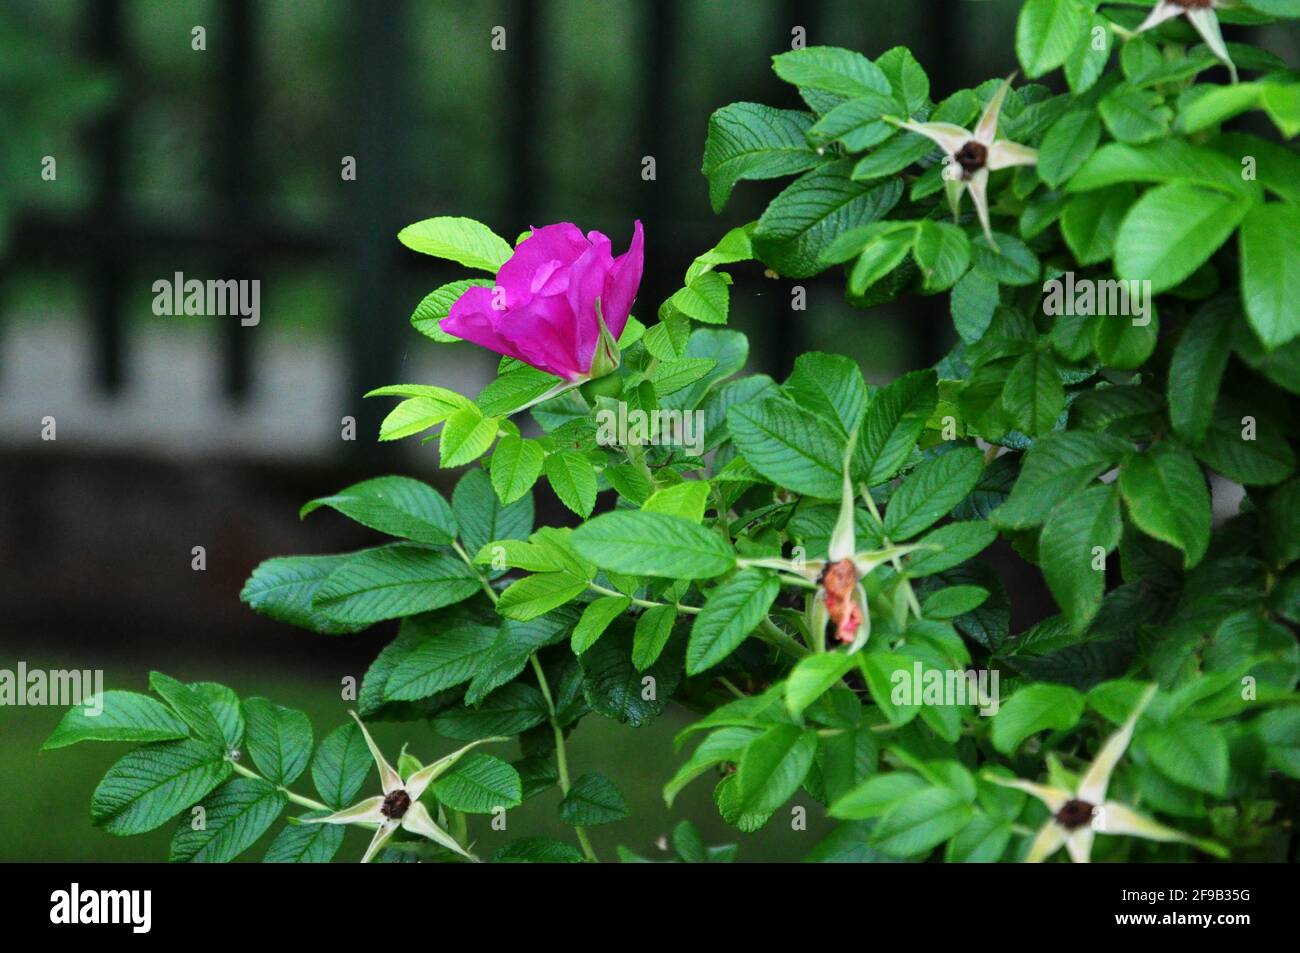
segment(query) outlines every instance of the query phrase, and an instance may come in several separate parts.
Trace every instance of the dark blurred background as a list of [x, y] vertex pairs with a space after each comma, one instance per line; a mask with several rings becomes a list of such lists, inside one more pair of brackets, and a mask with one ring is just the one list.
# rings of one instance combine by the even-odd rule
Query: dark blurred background
[[[424, 294], [465, 271], [406, 250], [394, 238], [402, 225], [438, 214], [474, 216], [511, 240], [529, 225], [567, 220], [608, 233], [620, 254], [638, 217], [645, 222], [647, 261], [636, 312], [649, 323], [694, 256], [760, 212], [777, 183], [742, 183], [722, 216], [712, 215], [699, 165], [710, 111], [738, 99], [798, 107], [795, 91], [774, 79], [769, 62], [802, 27], [810, 44], [844, 45], [875, 57], [899, 43], [911, 47], [931, 76], [933, 98], [1012, 70], [1016, 2], [713, 0], [429, 0], [4, 0], [0, 27], [0, 666], [104, 668], [108, 687], [144, 690], [149, 667], [191, 680], [214, 680], [308, 710], [320, 736], [345, 716], [338, 680], [361, 675], [394, 627], [339, 639], [310, 635], [251, 614], [236, 597], [256, 563], [276, 554], [338, 551], [369, 544], [371, 534], [326, 511], [299, 524], [297, 506], [365, 476], [408, 472], [448, 490], [455, 475], [437, 471], [434, 445], [376, 443], [377, 425], [392, 401], [362, 401], [364, 391], [389, 382], [435, 383], [473, 393], [490, 378], [496, 361], [468, 345], [437, 345], [414, 332], [407, 319]], [[815, 347], [854, 355], [876, 381], [934, 361], [948, 346], [947, 297], [917, 298], [866, 313], [845, 306], [839, 273], [807, 281], [808, 311], [789, 310], [790, 289], [751, 265], [734, 268], [733, 324], [751, 334], [751, 369], [783, 376], [797, 353]], [[118, 840], [89, 828], [88, 794], [120, 748], [90, 745], [37, 755], [61, 709], [0, 709], [0, 859], [164, 858], [171, 825], [149, 837]], [[694, 817], [712, 840], [725, 837], [702, 780], [668, 814], [658, 791], [677, 763], [670, 737], [682, 720], [668, 715], [633, 745], [596, 716], [575, 734], [574, 769], [607, 772], [633, 803], [633, 820], [594, 832], [604, 854], [619, 842], [644, 851], [680, 817]], [[237, 318], [154, 316], [152, 283], [173, 276], [261, 280], [261, 324], [243, 328]], [[740, 838], [746, 859], [802, 856], [816, 838], [777, 817], [763, 834]], [[553, 798], [521, 810], [511, 835], [553, 827]], [[541, 491], [538, 521], [566, 518]], [[205, 547], [206, 571], [191, 569], [193, 546]], [[343, 417], [357, 419], [356, 440], [341, 439]], [[644, 156], [655, 157], [656, 179], [642, 179]], [[439, 743], [412, 727], [416, 750]], [[482, 831], [487, 853], [508, 835]], [[345, 156], [355, 158], [355, 181], [341, 177]], [[505, 50], [493, 49], [494, 28], [504, 28]]]

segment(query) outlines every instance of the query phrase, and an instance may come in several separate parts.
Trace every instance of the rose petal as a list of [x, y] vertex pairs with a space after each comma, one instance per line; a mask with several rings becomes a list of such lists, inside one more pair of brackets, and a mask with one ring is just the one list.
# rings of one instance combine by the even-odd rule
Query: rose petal
[[466, 290], [453, 304], [448, 316], [440, 322], [439, 327], [447, 333], [495, 352], [521, 360], [528, 360], [514, 342], [498, 330], [498, 324], [503, 313], [493, 309], [493, 289], [475, 286]]
[[[497, 284], [504, 289], [504, 303], [508, 309], [524, 305], [537, 293], [533, 289], [535, 274], [550, 262], [558, 262], [560, 267], [553, 279], [557, 281], [567, 280], [567, 266], [574, 263], [591, 245], [573, 223], [559, 223], [533, 229], [530, 236], [519, 244], [511, 257], [498, 271]], [[555, 293], [564, 289], [560, 286], [544, 293]]]
[[620, 337], [625, 327], [643, 275], [644, 259], [644, 236], [641, 222], [637, 219], [634, 223], [634, 232], [628, 251], [615, 259], [606, 279], [601, 299], [603, 316], [607, 327], [616, 340]]

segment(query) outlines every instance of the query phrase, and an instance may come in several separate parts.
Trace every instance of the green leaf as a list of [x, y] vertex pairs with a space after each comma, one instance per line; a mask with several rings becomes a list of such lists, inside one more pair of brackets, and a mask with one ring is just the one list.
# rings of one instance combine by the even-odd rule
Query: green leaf
[[926, 783], [920, 776], [902, 771], [894, 771], [868, 778], [849, 791], [832, 804], [829, 813], [834, 817], [846, 820], [864, 820], [882, 815], [893, 806], [927, 787]]
[[575, 451], [563, 450], [547, 456], [544, 463], [544, 471], [553, 491], [565, 506], [585, 519], [594, 509], [597, 493], [597, 480], [593, 466], [585, 457]]
[[483, 660], [465, 694], [466, 704], [477, 705], [491, 692], [515, 678], [528, 664], [529, 658], [540, 649], [566, 639], [577, 619], [577, 611], [568, 606], [563, 606], [546, 614], [527, 621], [508, 619], [504, 622], [496, 643]]
[[479, 392], [474, 402], [482, 414], [497, 417], [513, 413], [525, 405], [532, 404], [562, 383], [560, 378], [529, 366], [518, 366], [499, 374]]
[[1107, 128], [1115, 139], [1125, 143], [1138, 144], [1147, 143], [1167, 135], [1173, 116], [1172, 110], [1163, 104], [1163, 98], [1155, 91], [1122, 84], [1100, 99], [1098, 110]]
[[1186, 183], [1172, 183], [1154, 188], [1145, 193], [1130, 210], [1122, 222], [1115, 244], [1115, 271], [1123, 279], [1151, 281], [1152, 293], [1159, 293], [1180, 283], [1204, 263], [1232, 233], [1250, 207], [1238, 197]]
[[[343, 825], [327, 824], [288, 824], [276, 836], [263, 859], [263, 863], [329, 863], [343, 844], [345, 829]], [[325, 812], [315, 811], [309, 813], [304, 817], [316, 817], [325, 816]]]
[[984, 814], [976, 814], [963, 830], [951, 839], [945, 854], [945, 863], [995, 863], [1002, 857], [1010, 840], [1012, 832], [1011, 824], [1004, 820], [999, 820]]
[[143, 746], [130, 752], [112, 766], [96, 788], [91, 799], [91, 820], [111, 833], [124, 836], [142, 833], [155, 829], [184, 809], [196, 803], [226, 779], [232, 768], [212, 744], [191, 740], [184, 740]]
[[949, 223], [923, 220], [918, 225], [912, 251], [918, 267], [922, 272], [924, 288], [927, 292], [943, 291], [953, 287], [966, 272], [969, 266], [971, 253], [969, 239], [961, 229]]
[[456, 281], [442, 286], [429, 294], [418, 304], [410, 319], [411, 324], [417, 331], [432, 339], [441, 343], [450, 343], [461, 339], [441, 330], [439, 323], [449, 315], [452, 305], [471, 287], [492, 287], [492, 282], [480, 279]]
[[434, 729], [442, 736], [456, 740], [469, 741], [491, 736], [519, 734], [546, 721], [549, 712], [544, 698], [534, 686], [513, 682], [488, 694], [477, 707], [453, 707], [438, 714], [432, 721]]
[[869, 181], [892, 176], [936, 151], [936, 145], [925, 136], [911, 132], [905, 132], [890, 139], [857, 162], [852, 169], [851, 178], [855, 181]]
[[514, 252], [510, 245], [481, 223], [468, 218], [443, 216], [423, 220], [403, 228], [397, 238], [410, 249], [425, 254], [454, 261], [466, 266], [495, 274]]
[[807, 133], [809, 140], [822, 145], [833, 142], [840, 142], [846, 151], [852, 153], [861, 152], [884, 141], [894, 134], [895, 128], [883, 120], [881, 116], [893, 114], [898, 108], [893, 98], [882, 93], [870, 93], [850, 99], [833, 108], [817, 121]]
[[852, 160], [842, 160], [810, 171], [796, 180], [771, 201], [757, 223], [753, 236], [755, 253], [763, 262], [783, 276], [795, 278], [810, 277], [826, 269], [821, 256], [838, 235], [848, 230], [883, 218], [898, 201], [902, 193], [902, 182], [892, 179], [881, 184], [856, 182], [850, 176]]
[[681, 653], [672, 645], [647, 672], [641, 672], [631, 662], [633, 638], [630, 625], [620, 621], [580, 658], [583, 674], [583, 695], [593, 711], [634, 728], [647, 724], [662, 711], [680, 679], [682, 667]]
[[485, 417], [477, 407], [468, 407], [456, 411], [447, 418], [439, 439], [439, 466], [444, 469], [456, 467], [477, 459], [490, 447], [499, 430], [500, 422], [496, 417]]
[[671, 808], [676, 797], [691, 781], [718, 765], [728, 763], [738, 763], [749, 743], [761, 733], [759, 729], [739, 726], [723, 727], [710, 733], [664, 787], [663, 795], [666, 805]]
[[1250, 412], [1253, 408], [1235, 399], [1222, 399], [1216, 410], [1205, 439], [1192, 448], [1198, 458], [1220, 474], [1246, 486], [1267, 486], [1282, 482], [1295, 471], [1296, 461], [1295, 455], [1281, 427], [1269, 417], [1256, 417]]
[[1200, 469], [1187, 451], [1167, 443], [1159, 443], [1143, 454], [1132, 457], [1121, 468], [1118, 484], [1132, 520], [1146, 534], [1178, 548], [1184, 553], [1184, 567], [1190, 568], [1200, 562], [1208, 547], [1211, 521], [1211, 502], [1205, 480]]
[[224, 745], [224, 735], [211, 710], [202, 696], [191, 686], [186, 685], [160, 672], [154, 671], [149, 676], [150, 688], [162, 697], [167, 703], [194, 732], [197, 738], [219, 746]]
[[1223, 298], [1202, 306], [1187, 326], [1174, 349], [1168, 373], [1168, 402], [1170, 422], [1179, 436], [1194, 444], [1201, 442], [1209, 428], [1223, 375], [1230, 355], [1234, 318], [1238, 312], [1230, 299]]
[[972, 270], [959, 280], [953, 289], [950, 298], [950, 309], [955, 329], [965, 343], [969, 344], [978, 341], [989, 327], [995, 309], [999, 303], [999, 283], [981, 272]]
[[1264, 714], [1253, 724], [1268, 748], [1268, 758], [1271, 765], [1294, 779], [1300, 779], [1300, 710], [1291, 709], [1275, 709]]
[[895, 857], [916, 857], [927, 853], [935, 847], [959, 833], [972, 818], [973, 812], [968, 803], [955, 791], [946, 787], [931, 787], [919, 791], [891, 806], [880, 819], [872, 833], [872, 844], [882, 852]]
[[1262, 107], [1260, 84], [1246, 82], [1224, 86], [1200, 85], [1193, 88], [1194, 96], [1190, 96], [1181, 103], [1176, 125], [1180, 132], [1193, 133], [1221, 123], [1243, 112]]
[[802, 111], [775, 109], [759, 104], [742, 102], [729, 105], [713, 113], [710, 117], [703, 161], [703, 172], [709, 182], [710, 199], [715, 212], [722, 211], [737, 181], [775, 178], [804, 171], [825, 161], [808, 144], [805, 135], [812, 124], [812, 117]]
[[52, 750], [87, 740], [149, 742], [185, 738], [189, 733], [187, 725], [152, 697], [134, 692], [110, 690], [93, 696], [70, 708], [54, 731], [44, 743], [41, 750]]
[[677, 617], [677, 610], [673, 605], [651, 607], [645, 610], [638, 619], [634, 631], [632, 658], [633, 665], [639, 670], [648, 669], [657, 661], [667, 644]]
[[273, 785], [262, 780], [242, 777], [232, 780], [204, 799], [201, 806], [204, 812], [202, 828], [194, 829], [198, 818], [183, 817], [171, 843], [169, 857], [170, 862], [225, 863], [234, 859], [254, 843], [280, 815], [287, 803], [285, 795]]
[[486, 543], [509, 539], [527, 539], [532, 530], [534, 515], [532, 497], [527, 495], [508, 505], [502, 505], [493, 490], [487, 473], [479, 469], [471, 469], [458, 483], [453, 493], [452, 505], [460, 527], [462, 540], [468, 552], [478, 553]]
[[614, 784], [602, 775], [589, 773], [577, 778], [559, 805], [560, 818], [566, 823], [577, 826], [591, 826], [621, 821], [629, 815], [627, 804]]
[[1006, 381], [1002, 397], [1002, 405], [1020, 430], [1031, 435], [1043, 435], [1052, 431], [1065, 405], [1065, 393], [1055, 360], [1049, 350], [1034, 350], [1018, 359]]
[[902, 484], [891, 498], [884, 518], [884, 535], [894, 543], [910, 539], [944, 516], [966, 497], [978, 482], [984, 466], [983, 453], [975, 447], [961, 447], [939, 455], [920, 465]]
[[1128, 183], [1078, 194], [1071, 198], [1063, 211], [1060, 224], [1062, 234], [1079, 264], [1095, 264], [1106, 260], [1113, 254], [1115, 239], [1124, 216], [1134, 201], [1136, 191]]
[[491, 480], [499, 499], [506, 505], [514, 502], [528, 492], [541, 474], [545, 456], [543, 449], [537, 441], [523, 438], [513, 434], [507, 434], [502, 436], [491, 458]]
[[733, 405], [727, 412], [728, 428], [738, 451], [756, 471], [775, 483], [796, 492], [825, 499], [838, 499], [841, 490], [844, 437], [827, 419], [780, 398], [763, 400], [757, 403]]
[[[1111, 552], [1119, 543], [1122, 527], [1118, 493], [1112, 485], [1096, 485], [1067, 497], [1055, 506], [1045, 523], [1039, 543], [1039, 559], [1048, 585], [1075, 633], [1083, 633], [1100, 608], [1105, 587], [1104, 554]], [[1101, 570], [1097, 568], [1097, 546], [1103, 550]]]
[[1188, 719], [1178, 720], [1141, 734], [1139, 744], [1159, 771], [1171, 780], [1196, 790], [1220, 796], [1226, 792], [1229, 768], [1228, 744], [1221, 729], [1215, 725]]
[[1101, 134], [1101, 124], [1094, 112], [1085, 108], [1077, 108], [1068, 111], [1050, 127], [1041, 144], [1036, 168], [1043, 181], [1054, 189], [1067, 181], [1094, 152]]
[[787, 680], [785, 698], [787, 707], [792, 717], [798, 718], [808, 706], [812, 704], [841, 680], [852, 669], [856, 667], [856, 658], [838, 651], [807, 656], [800, 660], [791, 671]]
[[719, 663], [733, 652], [765, 618], [780, 589], [779, 581], [770, 573], [745, 568], [713, 590], [693, 623], [687, 648], [686, 669], [688, 675], [694, 675]]
[[1068, 686], [1046, 683], [1036, 683], [1022, 687], [1008, 700], [1004, 702], [992, 720], [992, 742], [996, 750], [1005, 755], [1013, 753], [1026, 738], [1044, 729], [1069, 730], [1079, 721], [1084, 709], [1084, 700], [1081, 694]]
[[247, 721], [246, 744], [249, 755], [263, 776], [274, 784], [288, 786], [306, 769], [312, 752], [313, 734], [311, 723], [303, 712], [277, 705], [264, 698], [247, 698], [243, 703], [243, 710]]
[[588, 580], [565, 571], [534, 574], [524, 577], [511, 584], [501, 595], [497, 604], [498, 612], [504, 617], [521, 621], [531, 620], [575, 599], [587, 590]]
[[1178, 183], [1204, 186], [1241, 197], [1252, 194], [1252, 187], [1242, 179], [1240, 166], [1237, 161], [1213, 149], [1193, 145], [1180, 139], [1164, 139], [1144, 146], [1137, 146], [1120, 143], [1108, 143], [1092, 154], [1081, 169], [1070, 179], [1066, 191], [1075, 193], [1125, 182]]
[[581, 655], [595, 643], [614, 620], [625, 613], [631, 605], [631, 598], [616, 596], [604, 596], [593, 601], [587, 606], [573, 631], [571, 638], [571, 647], [575, 655]]
[[312, 500], [301, 508], [300, 517], [304, 517], [321, 506], [328, 506], [369, 528], [391, 535], [436, 545], [449, 544], [456, 536], [458, 529], [450, 507], [441, 494], [423, 482], [402, 476], [386, 476], [363, 481], [330, 496]]
[[[912, 371], [896, 379], [876, 394], [868, 407], [854, 456], [854, 474], [872, 486], [881, 484], [893, 477], [908, 459], [937, 403], [937, 378], [933, 370]], [[836, 498], [839, 491], [829, 497]]]
[[910, 577], [919, 577], [945, 571], [954, 567], [972, 558], [990, 545], [997, 537], [996, 529], [981, 521], [949, 523], [933, 531], [918, 541], [919, 550], [911, 555], [905, 569]]
[[993, 233], [996, 246], [990, 244], [987, 236], [981, 235], [972, 242], [972, 261], [975, 268], [1002, 284], [1018, 287], [1032, 285], [1038, 282], [1041, 266], [1037, 255], [1017, 237], [996, 231]]
[[[912, 250], [916, 232], [912, 227], [898, 228], [891, 222], [885, 227], [874, 230], [862, 250], [850, 272], [848, 286], [851, 295], [860, 296], [896, 269]], [[884, 227], [887, 223], [876, 223]]]
[[[1284, 567], [1300, 558], [1300, 481], [1292, 480], [1272, 493], [1265, 506], [1265, 516], [1264, 549], [1274, 566]], [[1297, 614], [1293, 609], [1287, 617], [1294, 621]]]
[[1081, 33], [1085, 33], [1092, 10], [1078, 0], [1027, 0], [1020, 12], [1016, 27], [1015, 46], [1017, 56], [1028, 78], [1036, 78], [1062, 65], [1075, 47]]
[[747, 746], [738, 766], [737, 775], [738, 800], [735, 806], [741, 814], [770, 814], [783, 805], [799, 789], [812, 765], [817, 749], [817, 734], [794, 725], [776, 725], [766, 730]]
[[1010, 495], [1004, 503], [992, 512], [991, 519], [997, 526], [1010, 529], [1028, 529], [1043, 523], [1056, 503], [1086, 486], [1095, 478], [1115, 465], [1130, 447], [1127, 442], [1102, 434], [1068, 431], [1050, 435], [1035, 442], [1026, 455], [1022, 470]]
[[521, 778], [513, 766], [497, 757], [484, 753], [474, 752], [458, 760], [453, 767], [434, 782], [433, 791], [439, 802], [451, 809], [469, 813], [488, 814], [517, 807], [523, 800]]
[[719, 272], [711, 271], [698, 276], [677, 292], [669, 300], [669, 305], [694, 320], [711, 324], [723, 324], [727, 322], [729, 307], [729, 283]]
[[895, 99], [908, 116], [923, 110], [929, 100], [930, 90], [930, 82], [926, 73], [914, 56], [906, 47], [899, 46], [892, 48], [877, 58], [876, 64], [888, 79]]
[[657, 490], [642, 506], [644, 511], [665, 513], [681, 517], [700, 524], [703, 518], [711, 486], [707, 481], [695, 480], [674, 485]]
[[318, 588], [313, 599], [313, 607], [332, 620], [345, 623], [364, 624], [416, 614], [461, 602], [479, 591], [479, 579], [475, 572], [453, 553], [407, 544], [395, 544], [358, 553], [333, 572]]
[[912, 704], [896, 704], [893, 700], [897, 680], [903, 676], [909, 676], [913, 670], [914, 657], [900, 653], [883, 651], [859, 652], [857, 657], [870, 692], [870, 696], [886, 717], [891, 725], [900, 726], [911, 721], [919, 714], [920, 706]]
[[793, 371], [782, 387], [787, 396], [797, 404], [819, 416], [835, 422], [846, 436], [859, 425], [867, 403], [867, 390], [860, 368], [856, 362], [844, 356], [817, 352], [807, 352], [796, 358]]
[[1289, 203], [1272, 203], [1253, 207], [1242, 223], [1240, 243], [1242, 298], [1250, 325], [1268, 351], [1277, 348], [1300, 335], [1300, 241], [1293, 240], [1300, 232], [1300, 209]]
[[313, 607], [313, 598], [320, 585], [335, 571], [351, 559], [355, 554], [323, 556], [302, 556], [275, 558], [264, 561], [253, 571], [240, 594], [240, 600], [257, 612], [279, 621], [322, 634], [343, 634], [355, 632], [365, 626], [338, 622], [330, 619]]
[[972, 611], [989, 599], [989, 592], [981, 587], [970, 585], [945, 586], [926, 596], [922, 604], [922, 613], [925, 618], [931, 620], [941, 620], [954, 618]]
[[221, 741], [227, 750], [237, 749], [242, 744], [245, 726], [239, 697], [234, 691], [223, 685], [212, 682], [197, 682], [189, 684], [207, 707], [219, 728]]
[[323, 738], [311, 763], [311, 774], [313, 783], [324, 803], [337, 810], [349, 806], [362, 786], [374, 763], [360, 728], [352, 720], [336, 728]]
[[445, 623], [433, 617], [417, 616], [403, 622], [403, 633], [413, 632], [422, 640], [402, 658], [389, 675], [384, 688], [384, 700], [413, 701], [429, 697], [440, 691], [468, 681], [476, 674], [483, 660], [496, 642], [498, 630], [489, 626], [469, 625], [447, 628]]
[[[1064, 65], [1064, 73], [1070, 89], [1074, 94], [1081, 94], [1094, 86], [1104, 70], [1114, 41], [1109, 20], [1097, 14], [1092, 14], [1090, 25], [1079, 35]], [[1094, 36], [1101, 40], [1101, 49], [1095, 49], [1093, 41]]]
[[876, 93], [888, 94], [892, 91], [888, 80], [881, 68], [859, 53], [837, 47], [813, 46], [773, 56], [773, 69], [781, 79], [798, 87], [819, 90], [838, 96], [853, 97]]
[[572, 544], [579, 555], [603, 568], [633, 575], [664, 576], [681, 579], [705, 579], [725, 573], [734, 566], [735, 556], [731, 548], [718, 533], [704, 528], [684, 518], [667, 514], [639, 511], [620, 511], [600, 515], [573, 531]]
[[494, 863], [582, 863], [584, 858], [581, 852], [574, 846], [551, 838], [539, 837], [527, 837], [514, 840], [499, 849], [493, 857]]

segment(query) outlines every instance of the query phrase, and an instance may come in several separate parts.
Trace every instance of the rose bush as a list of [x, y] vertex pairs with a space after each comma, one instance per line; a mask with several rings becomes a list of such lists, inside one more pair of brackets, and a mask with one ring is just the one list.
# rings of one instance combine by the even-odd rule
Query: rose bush
[[[392, 768], [361, 727], [346, 721], [316, 744], [305, 715], [207, 683], [186, 685], [154, 672], [151, 695], [109, 691], [99, 720], [71, 711], [46, 747], [93, 739], [141, 743], [110, 769], [91, 801], [94, 820], [116, 835], [152, 830], [198, 802], [208, 822], [197, 832], [182, 813], [172, 859], [231, 860], [269, 830], [291, 802], [308, 822], [283, 827], [266, 860], [329, 860], [340, 847], [340, 821], [376, 828], [369, 856], [458, 860], [474, 853], [468, 814], [499, 815], [531, 797], [554, 797], [573, 843], [521, 836], [495, 852], [496, 860], [595, 860], [586, 828], [626, 816], [616, 779], [571, 770], [565, 739], [585, 717], [616, 719], [633, 733], [675, 703], [695, 714], [678, 741], [691, 749], [664, 788], [665, 801], [710, 776], [719, 813], [743, 833], [778, 822], [801, 789], [840, 823], [810, 859], [1147, 860], [1285, 858], [1299, 775], [1300, 480], [1296, 475], [1300, 339], [1300, 157], [1285, 141], [1300, 132], [1300, 80], [1270, 53], [1223, 39], [1219, 27], [1300, 15], [1290, 0], [1256, 0], [1242, 9], [1164, 0], [1156, 9], [1070, 0], [1028, 0], [1020, 13], [1015, 46], [1027, 83], [995, 79], [934, 101], [925, 69], [902, 47], [874, 59], [829, 46], [797, 49], [773, 58], [803, 108], [733, 103], [711, 117], [702, 167], [718, 212], [739, 182], [793, 176], [756, 221], [733, 228], [688, 266], [682, 287], [647, 321], [630, 316], [643, 260], [641, 228], [618, 259], [606, 238], [565, 223], [534, 230], [514, 247], [469, 218], [431, 218], [402, 231], [405, 244], [487, 274], [436, 289], [415, 310], [413, 325], [439, 342], [463, 338], [503, 354], [497, 377], [473, 398], [424, 382], [383, 387], [373, 396], [397, 398], [380, 440], [437, 432], [441, 467], [466, 467], [450, 497], [410, 477], [376, 477], [311, 502], [392, 538], [355, 554], [268, 559], [251, 574], [241, 598], [257, 612], [329, 636], [401, 619], [354, 700], [362, 719], [407, 721], [423, 752], [430, 732], [461, 748], [427, 766], [405, 750]], [[848, 357], [803, 353], [786, 381], [744, 372], [748, 343], [727, 325], [732, 281], [803, 279], [841, 265], [850, 302], [865, 309], [902, 295], [944, 295], [959, 342], [938, 364], [872, 387]], [[1039, 572], [1061, 611], [1013, 633], [1008, 593], [986, 550]], [[575, 515], [574, 526], [534, 526], [533, 493], [551, 492]], [[675, 840], [683, 860], [728, 859], [685, 826]], [[703, 430], [695, 451], [673, 433], [693, 413]], [[384, 793], [352, 804], [373, 762]], [[597, 422], [611, 414], [630, 424], [611, 437]], [[294, 787], [309, 764], [318, 799]], [[575, 389], [597, 375], [618, 386]]]

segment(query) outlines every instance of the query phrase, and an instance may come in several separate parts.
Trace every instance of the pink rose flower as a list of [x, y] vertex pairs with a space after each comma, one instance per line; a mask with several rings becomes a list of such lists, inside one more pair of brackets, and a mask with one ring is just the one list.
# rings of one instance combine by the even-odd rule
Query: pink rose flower
[[[530, 236], [517, 246], [511, 258], [500, 268], [494, 288], [471, 287], [462, 294], [439, 325], [447, 333], [519, 360], [570, 382], [589, 379], [601, 340], [601, 320], [614, 341], [623, 333], [642, 275], [644, 259], [642, 226], [638, 219], [628, 251], [617, 258], [612, 257], [610, 239], [596, 230], [584, 236], [574, 223], [561, 223], [533, 229]], [[596, 362], [598, 372], [608, 373], [610, 360], [617, 362], [617, 352]]]

